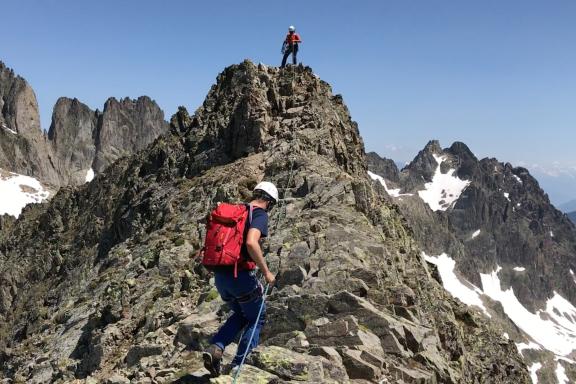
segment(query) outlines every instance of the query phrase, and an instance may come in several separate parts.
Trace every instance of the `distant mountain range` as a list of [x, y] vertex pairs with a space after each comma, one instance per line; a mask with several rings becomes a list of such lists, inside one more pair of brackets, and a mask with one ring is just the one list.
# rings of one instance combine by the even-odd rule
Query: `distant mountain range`
[[43, 184], [56, 189], [63, 186], [83, 184], [95, 174], [99, 174], [109, 165], [119, 158], [144, 148], [158, 136], [168, 131], [168, 124], [164, 119], [164, 114], [157, 104], [146, 95], [134, 100], [109, 98], [105, 103], [102, 111], [94, 111], [78, 100], [64, 97], [59, 99], [53, 109], [52, 122], [48, 133], [43, 132], [40, 126], [39, 109], [34, 91], [27, 81], [5, 65], [0, 61], [0, 168], [7, 171], [36, 178]]
[[[562, 383], [558, 360], [569, 359], [576, 349], [576, 326], [572, 317], [576, 314], [576, 297], [574, 287], [576, 232], [574, 224], [561, 212], [552, 205], [546, 193], [527, 169], [488, 158], [478, 159], [465, 144], [457, 142], [448, 148], [442, 148], [438, 141], [432, 141], [402, 170], [397, 169], [392, 161], [380, 157], [374, 153], [367, 154], [368, 168], [373, 178], [378, 181], [406, 218], [425, 254], [425, 260], [436, 266], [444, 287], [456, 297], [473, 307], [479, 308], [487, 317], [502, 325], [505, 337], [514, 341], [539, 383]], [[544, 379], [556, 374], [556, 379]]]
[[568, 217], [576, 224], [576, 211], [568, 213]]
[[566, 213], [572, 212], [576, 211], [576, 199], [574, 199], [558, 206], [558, 209]]

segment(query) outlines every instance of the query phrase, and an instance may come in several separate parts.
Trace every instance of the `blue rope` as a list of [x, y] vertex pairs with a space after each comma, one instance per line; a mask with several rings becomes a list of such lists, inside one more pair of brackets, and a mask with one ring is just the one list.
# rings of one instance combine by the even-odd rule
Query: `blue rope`
[[233, 380], [233, 384], [236, 384], [241, 370], [246, 358], [256, 330], [264, 305], [267, 294], [269, 288], [269, 284], [267, 284], [264, 293], [262, 297], [262, 302], [260, 306], [258, 314], [252, 330], [250, 338], [248, 342], [240, 364], [239, 365]]

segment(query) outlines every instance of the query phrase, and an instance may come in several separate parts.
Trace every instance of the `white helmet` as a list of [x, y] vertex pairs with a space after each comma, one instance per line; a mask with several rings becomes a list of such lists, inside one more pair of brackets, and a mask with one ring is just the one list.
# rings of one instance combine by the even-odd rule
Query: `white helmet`
[[295, 31], [295, 27], [292, 25], [291, 26], [290, 25], [288, 29], [290, 32], [294, 32]]
[[273, 199], [275, 203], [278, 203], [278, 191], [276, 187], [273, 183], [265, 181], [261, 181], [263, 182], [258, 183], [254, 189], [254, 191], [259, 190], [264, 192], [268, 195]]

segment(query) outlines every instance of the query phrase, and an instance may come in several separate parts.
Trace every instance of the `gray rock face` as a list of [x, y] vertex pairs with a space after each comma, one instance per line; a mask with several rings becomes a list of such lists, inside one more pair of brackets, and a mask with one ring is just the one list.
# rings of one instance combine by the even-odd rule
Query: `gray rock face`
[[168, 123], [164, 121], [164, 114], [155, 102], [149, 98], [144, 96], [135, 100], [123, 99], [119, 102], [111, 97], [105, 104], [103, 112], [93, 111], [76, 99], [60, 98], [54, 108], [52, 122], [48, 135], [52, 145], [61, 185], [79, 185], [85, 182], [87, 172], [90, 168], [97, 174], [101, 172], [114, 161], [120, 157], [128, 155], [144, 148], [160, 135], [168, 132]]
[[91, 168], [96, 156], [96, 143], [98, 114], [76, 99], [60, 98], [54, 107], [51, 126], [48, 133], [48, 137], [52, 145], [55, 165], [59, 171], [60, 185], [79, 185], [85, 182], [87, 171]]
[[96, 154], [93, 167], [96, 172], [100, 173], [113, 162], [120, 157], [128, 155], [144, 148], [160, 135], [168, 132], [168, 124], [164, 119], [164, 113], [153, 100], [146, 96], [142, 96], [135, 100], [125, 98], [118, 101], [114, 98], [110, 98], [106, 102], [102, 113], [98, 118], [97, 134], [95, 138]]
[[79, 185], [85, 182], [88, 170], [92, 168], [96, 174], [100, 173], [119, 157], [126, 156], [144, 148], [160, 135], [166, 133], [169, 127], [162, 111], [154, 101], [145, 95], [133, 101], [127, 98], [118, 101], [112, 97], [106, 101], [103, 112], [94, 111], [76, 99], [60, 98], [54, 107], [51, 126], [46, 136], [40, 128], [38, 108], [34, 92], [24, 79], [14, 74], [13, 70], [6, 68], [0, 61], [0, 156], [0, 168], [10, 171], [35, 177], [55, 188], [68, 185]]
[[366, 154], [367, 163], [369, 170], [379, 175], [386, 175], [389, 180], [397, 183], [400, 179], [400, 174], [397, 166], [394, 161], [390, 159], [382, 158], [374, 152], [371, 152]]
[[[317, 78], [309, 67], [270, 68], [247, 61], [224, 70], [201, 108], [191, 117], [182, 107], [172, 119], [170, 134], [161, 137], [145, 150], [119, 160], [104, 171], [98, 182], [63, 190], [48, 204], [31, 207], [0, 236], [0, 351], [8, 351], [2, 359], [0, 377], [25, 381], [33, 377], [34, 367], [49, 359], [51, 380], [95, 379], [103, 382], [116, 375], [138, 382], [207, 382], [199, 353], [209, 333], [226, 319], [226, 311], [215, 290], [209, 274], [194, 257], [202, 242], [206, 211], [217, 201], [240, 201], [248, 199], [255, 184], [265, 178], [279, 186], [283, 203], [270, 213], [270, 239], [263, 245], [271, 269], [288, 279], [268, 296], [267, 322], [261, 336], [262, 345], [252, 354], [241, 379], [247, 382], [301, 381], [319, 383], [413, 382], [436, 383], [525, 383], [530, 379], [513, 343], [502, 340], [497, 329], [448, 296], [432, 276], [398, 208], [368, 179], [362, 140], [340, 96], [333, 95], [329, 85]], [[75, 346], [71, 353], [54, 353], [55, 348]], [[225, 355], [228, 360], [236, 351], [229, 347]], [[211, 382], [231, 382], [227, 376]]]
[[14, 74], [13, 70], [8, 68], [0, 61], [0, 168], [7, 170], [40, 178], [50, 184], [57, 185], [58, 179], [56, 171], [50, 161], [49, 145], [45, 136], [40, 127], [40, 121], [37, 101], [33, 90], [23, 78]]

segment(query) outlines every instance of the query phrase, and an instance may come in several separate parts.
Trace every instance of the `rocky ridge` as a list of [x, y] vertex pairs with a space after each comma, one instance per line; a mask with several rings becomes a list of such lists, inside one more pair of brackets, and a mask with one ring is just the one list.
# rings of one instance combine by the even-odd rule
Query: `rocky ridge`
[[[432, 141], [401, 171], [392, 168], [389, 178], [385, 168], [370, 166], [371, 171], [383, 177], [389, 188], [400, 188], [403, 197], [393, 199], [407, 219], [414, 230], [415, 239], [428, 255], [439, 255], [445, 253], [455, 260], [456, 270], [463, 278], [478, 287], [482, 287], [481, 274], [497, 273], [503, 291], [511, 288], [521, 304], [533, 313], [546, 308], [550, 299], [558, 294], [574, 305], [576, 301], [575, 279], [573, 273], [576, 269], [576, 228], [567, 216], [554, 208], [543, 190], [525, 168], [517, 167], [488, 158], [479, 161], [465, 144], [456, 142], [449, 148], [442, 149], [437, 141]], [[434, 212], [421, 196], [426, 183], [432, 183], [438, 168], [444, 176], [452, 170], [453, 176], [469, 183], [455, 201]], [[537, 374], [540, 383], [556, 383], [556, 377], [553, 373], [559, 363], [551, 352], [530, 350], [524, 353], [527, 362], [542, 362], [544, 366]], [[530, 336], [523, 333], [516, 323], [511, 321], [503, 311], [493, 304], [486, 304], [492, 307], [493, 313], [500, 314], [496, 320], [517, 343], [525, 343], [538, 347]], [[575, 365], [566, 363], [566, 369], [572, 372], [569, 377], [576, 381]], [[390, 161], [384, 158], [380, 163], [389, 167]], [[449, 202], [451, 197], [445, 194], [439, 198]], [[373, 154], [374, 163], [378, 164], [377, 155]], [[438, 158], [444, 158], [439, 166]]]
[[424, 262], [410, 227], [385, 192], [368, 178], [363, 143], [343, 101], [308, 68], [296, 67], [281, 70], [245, 62], [224, 69], [201, 107], [191, 117], [183, 107], [171, 120], [171, 130], [143, 151], [114, 163], [91, 183], [75, 188], [65, 187], [47, 204], [29, 206], [18, 220], [0, 235], [0, 375], [12, 382], [160, 383], [165, 382], [230, 382], [229, 376], [209, 380], [200, 368], [199, 352], [226, 315], [208, 274], [193, 256], [200, 247], [206, 211], [216, 202], [247, 200], [254, 185], [264, 178], [280, 186], [283, 203], [271, 216], [271, 237], [265, 247], [272, 270], [280, 272], [278, 288], [269, 296], [269, 309], [260, 347], [252, 354], [240, 382], [286, 382], [507, 383], [528, 382], [529, 375], [513, 343], [499, 336], [501, 331], [449, 296], [436, 281], [436, 270]]

